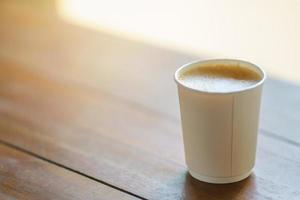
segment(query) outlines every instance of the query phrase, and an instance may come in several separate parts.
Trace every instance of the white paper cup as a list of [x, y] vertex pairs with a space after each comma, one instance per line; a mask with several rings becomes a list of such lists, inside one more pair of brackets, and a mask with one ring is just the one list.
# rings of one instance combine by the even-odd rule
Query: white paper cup
[[[178, 69], [175, 74], [175, 78], [178, 88], [182, 126], [186, 163], [190, 173], [193, 177], [201, 181], [212, 183], [230, 183], [239, 181], [246, 178], [250, 175], [255, 163], [257, 138], [259, 115], [262, 86], [266, 76], [263, 70], [255, 65], [245, 61], [229, 59], [218, 59], [214, 60], [208, 60], [189, 63]], [[227, 92], [210, 92], [194, 89], [186, 86], [178, 79], [180, 74], [184, 71], [191, 68], [219, 64], [217, 63], [238, 65], [255, 71], [261, 76], [261, 80], [254, 85], [242, 89], [237, 91]]]

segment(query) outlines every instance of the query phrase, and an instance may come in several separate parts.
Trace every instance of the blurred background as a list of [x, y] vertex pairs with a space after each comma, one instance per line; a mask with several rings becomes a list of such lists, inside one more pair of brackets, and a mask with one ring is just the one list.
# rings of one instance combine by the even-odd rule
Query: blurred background
[[[64, 51], [65, 45], [76, 47], [72, 42], [68, 43], [72, 28], [66, 28], [66, 24], [71, 24], [104, 34], [152, 45], [182, 53], [186, 55], [190, 55], [194, 58], [220, 58], [220, 57], [245, 59], [265, 68], [269, 76], [295, 83], [300, 85], [300, 25], [300, 0], [266, 0], [262, 1], [230, 0], [223, 1], [211, 0], [168, 0], [160, 1], [130, 0], [124, 1], [112, 0], [108, 1], [102, 0], [95, 1], [89, 0], [71, 0], [39, 1], [35, 0], [23, 1], [3, 1], [1, 3], [1, 55], [8, 58], [19, 53], [13, 60], [25, 61], [33, 65], [35, 59], [30, 57], [39, 56], [40, 63], [57, 65], [62, 57], [66, 62], [73, 55], [68, 51]], [[41, 60], [44, 54], [31, 51], [30, 43], [34, 42], [35, 48], [44, 49], [48, 51], [54, 50], [53, 43], [63, 39], [61, 46], [57, 45], [55, 50], [64, 53], [54, 53], [55, 60]], [[90, 40], [83, 34], [79, 42], [83, 49]], [[55, 29], [60, 29], [67, 38], [55, 36]], [[107, 50], [113, 43], [106, 43]], [[79, 50], [83, 53], [89, 53], [83, 50]], [[8, 37], [15, 37], [14, 41]], [[88, 49], [94, 48], [92, 44]], [[48, 37], [46, 42], [44, 37]], [[72, 58], [76, 60], [81, 58]]]
[[300, 83], [300, 0], [266, 0], [262, 1], [234, 0], [227, 0], [223, 1], [213, 0], [167, 0], [161, 1], [129, 0], [125, 1], [113, 0], [108, 1], [102, 0], [97, 1], [85, 0], [58, 0], [56, 4], [60, 15], [65, 20], [72, 23], [110, 33], [123, 37], [148, 43], [203, 57], [224, 57], [245, 59], [258, 64], [266, 69], [271, 76], [295, 82]]

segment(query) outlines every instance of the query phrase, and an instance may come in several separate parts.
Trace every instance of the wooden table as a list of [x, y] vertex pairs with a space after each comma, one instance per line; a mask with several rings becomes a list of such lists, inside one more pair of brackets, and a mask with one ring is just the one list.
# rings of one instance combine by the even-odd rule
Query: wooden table
[[173, 51], [123, 39], [107, 34], [74, 26], [63, 21], [56, 15], [54, 2], [50, 1], [1, 1], [0, 6], [0, 199], [203, 199], [207, 200], [220, 199], [300, 199], [300, 88], [291, 84], [270, 78], [266, 83], [264, 90], [259, 137], [257, 160], [253, 174], [245, 180], [234, 184], [220, 185], [207, 184], [194, 179], [188, 174], [184, 161], [176, 88], [173, 78], [173, 74], [176, 68], [186, 62], [198, 58]]

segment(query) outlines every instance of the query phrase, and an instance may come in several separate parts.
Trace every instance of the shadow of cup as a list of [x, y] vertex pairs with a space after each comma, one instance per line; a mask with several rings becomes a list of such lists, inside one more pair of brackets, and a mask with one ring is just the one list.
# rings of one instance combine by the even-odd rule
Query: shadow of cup
[[249, 196], [253, 197], [257, 193], [257, 189], [256, 178], [254, 174], [252, 174], [247, 178], [241, 181], [235, 183], [225, 184], [212, 184], [199, 181], [191, 176], [189, 173], [186, 173], [185, 178], [185, 182], [184, 187], [182, 192], [183, 194], [183, 199], [199, 199], [203, 198], [208, 199], [244, 199]]

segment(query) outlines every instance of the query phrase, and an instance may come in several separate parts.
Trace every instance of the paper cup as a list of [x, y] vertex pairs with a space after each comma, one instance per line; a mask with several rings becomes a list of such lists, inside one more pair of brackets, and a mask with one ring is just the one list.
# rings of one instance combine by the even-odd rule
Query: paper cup
[[[175, 74], [175, 79], [178, 89], [182, 126], [186, 162], [190, 174], [195, 178], [201, 181], [212, 183], [230, 183], [239, 181], [246, 178], [250, 175], [255, 163], [257, 138], [259, 115], [262, 86], [266, 76], [263, 70], [255, 65], [245, 61], [228, 59], [219, 59], [215, 60], [198, 61], [186, 64], [177, 70]], [[246, 87], [241, 90], [229, 92], [210, 92], [194, 89], [186, 86], [178, 79], [180, 74], [184, 71], [191, 68], [219, 64], [217, 63], [237, 65], [256, 71], [261, 77], [260, 81], [250, 87]]]

